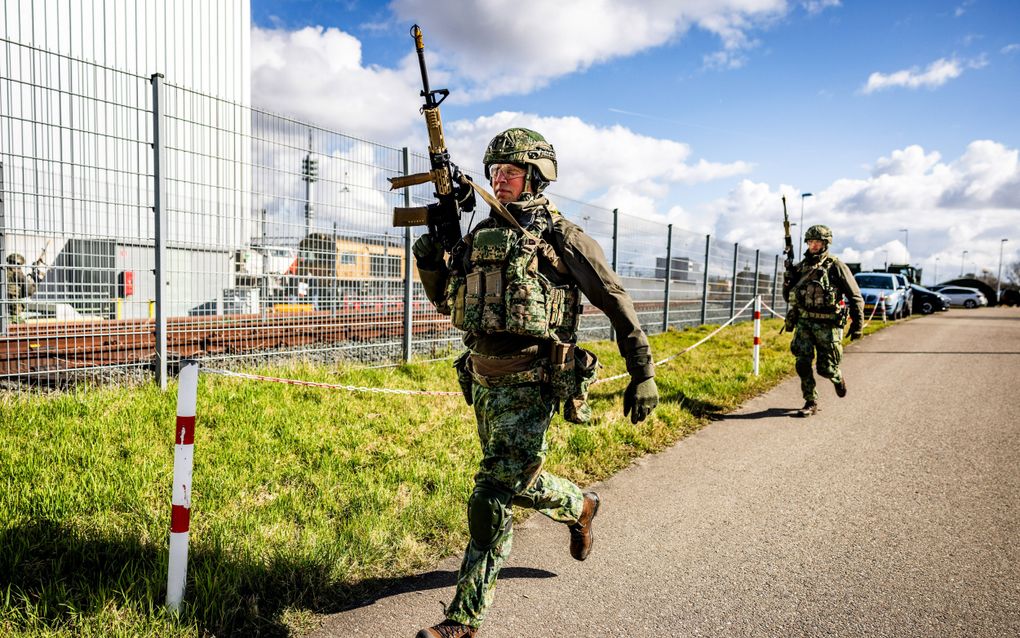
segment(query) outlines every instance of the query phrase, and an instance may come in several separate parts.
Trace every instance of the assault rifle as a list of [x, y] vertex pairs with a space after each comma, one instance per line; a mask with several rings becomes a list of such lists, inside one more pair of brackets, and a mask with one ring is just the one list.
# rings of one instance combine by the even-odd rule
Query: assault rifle
[[474, 191], [469, 179], [451, 162], [444, 138], [439, 106], [449, 94], [449, 89], [430, 89], [424, 54], [422, 30], [415, 24], [410, 31], [415, 43], [422, 79], [423, 89], [420, 94], [425, 99], [421, 111], [425, 118], [429, 141], [429, 156], [431, 167], [430, 172], [390, 178], [391, 190], [431, 182], [435, 185], [435, 196], [438, 201], [427, 206], [394, 208], [393, 226], [404, 227], [426, 225], [447, 252], [451, 252], [462, 237], [460, 222], [462, 212], [471, 212], [475, 206]]
[[794, 253], [794, 249], [791, 236], [790, 222], [788, 217], [785, 194], [782, 198], [784, 219], [785, 243], [785, 247], [783, 252], [785, 256], [784, 262], [784, 266], [787, 271], [791, 270], [793, 266]]
[[785, 195], [782, 198], [783, 207], [785, 240], [784, 255], [784, 272], [783, 295], [788, 301], [788, 307], [784, 327], [779, 330], [781, 334], [784, 330], [792, 332], [795, 327], [799, 313], [799, 309], [790, 299], [790, 294], [791, 288], [794, 284], [792, 279], [794, 276], [794, 250], [791, 235]]

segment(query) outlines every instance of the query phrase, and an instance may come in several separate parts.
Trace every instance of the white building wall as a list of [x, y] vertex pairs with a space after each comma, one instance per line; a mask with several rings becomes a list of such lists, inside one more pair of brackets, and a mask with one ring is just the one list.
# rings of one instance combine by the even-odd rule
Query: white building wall
[[[167, 156], [169, 241], [215, 249], [246, 246], [251, 238], [250, 117], [250, 11], [249, 0], [4, 0], [0, 14], [0, 160], [4, 165], [6, 196], [3, 225], [7, 233], [37, 234], [58, 241], [71, 236], [108, 236], [144, 240], [154, 237], [152, 212], [152, 90], [148, 78], [154, 73], [164, 74]], [[5, 247], [32, 254], [35, 246]]]

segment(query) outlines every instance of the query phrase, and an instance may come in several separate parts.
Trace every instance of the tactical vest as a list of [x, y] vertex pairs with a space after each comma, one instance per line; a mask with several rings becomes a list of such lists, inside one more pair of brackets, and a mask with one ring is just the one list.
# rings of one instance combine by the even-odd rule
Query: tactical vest
[[805, 274], [797, 284], [793, 292], [796, 303], [800, 310], [800, 316], [807, 319], [838, 322], [842, 319], [842, 312], [839, 304], [841, 293], [833, 286], [829, 276], [829, 270], [833, 262], [832, 257], [826, 257]]
[[541, 237], [551, 224], [550, 214], [544, 212], [537, 214], [535, 223], [529, 229], [537, 240], [528, 238], [518, 229], [506, 227], [485, 227], [474, 230], [466, 239], [468, 249], [464, 275], [453, 274], [449, 279], [446, 291], [446, 301], [451, 312], [451, 321], [456, 328], [469, 332], [488, 334], [502, 332], [556, 340], [573, 340], [581, 314], [580, 291], [576, 285], [556, 286], [539, 271]]

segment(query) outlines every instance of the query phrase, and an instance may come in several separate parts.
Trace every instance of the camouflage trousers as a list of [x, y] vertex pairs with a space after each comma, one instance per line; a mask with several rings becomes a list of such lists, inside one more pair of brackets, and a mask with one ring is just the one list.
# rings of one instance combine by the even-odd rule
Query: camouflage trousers
[[790, 349], [796, 360], [796, 370], [801, 380], [802, 393], [805, 400], [812, 401], [817, 399], [816, 383], [812, 370], [812, 363], [817, 353], [816, 369], [819, 375], [837, 384], [843, 380], [839, 367], [842, 357], [842, 343], [843, 331], [840, 326], [829, 323], [824, 323], [801, 319], [797, 323]]
[[511, 386], [487, 388], [474, 383], [472, 393], [483, 457], [475, 480], [476, 484], [499, 485], [514, 495], [505, 512], [508, 523], [488, 549], [481, 548], [472, 540], [466, 549], [459, 572], [456, 593], [445, 613], [449, 619], [474, 627], [482, 625], [486, 611], [492, 604], [497, 576], [510, 553], [513, 539], [512, 505], [531, 508], [558, 522], [572, 524], [577, 522], [583, 507], [583, 495], [578, 485], [541, 470], [548, 450], [546, 435], [555, 407], [549, 391], [535, 385]]

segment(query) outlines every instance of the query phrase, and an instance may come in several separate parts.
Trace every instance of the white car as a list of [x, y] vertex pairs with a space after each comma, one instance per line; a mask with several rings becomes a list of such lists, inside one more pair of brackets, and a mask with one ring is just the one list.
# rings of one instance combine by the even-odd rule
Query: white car
[[862, 272], [854, 275], [861, 292], [864, 302], [864, 315], [866, 319], [876, 312], [885, 312], [887, 319], [899, 319], [910, 313], [906, 296], [906, 279], [896, 274], [880, 272]]
[[950, 303], [955, 306], [962, 306], [966, 308], [974, 308], [988, 305], [987, 299], [979, 289], [960, 286], [949, 285], [935, 287], [935, 290], [939, 293], [946, 296], [950, 299]]

